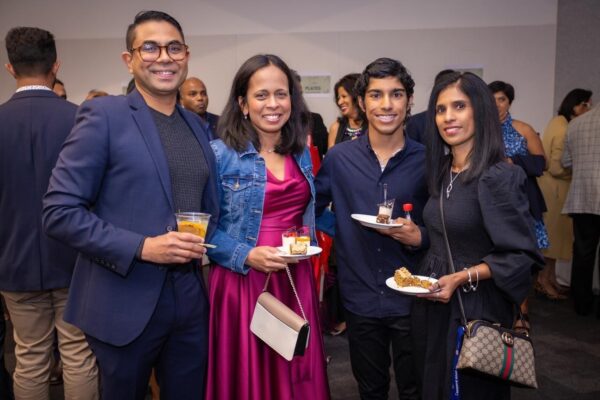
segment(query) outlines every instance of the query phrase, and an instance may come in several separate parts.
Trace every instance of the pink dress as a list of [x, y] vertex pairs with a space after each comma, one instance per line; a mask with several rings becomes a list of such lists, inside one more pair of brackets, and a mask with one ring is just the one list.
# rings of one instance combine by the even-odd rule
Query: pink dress
[[[290, 270], [310, 326], [309, 344], [304, 356], [296, 356], [290, 363], [250, 332], [250, 323], [257, 298], [263, 288], [267, 275], [252, 268], [247, 275], [238, 274], [220, 266], [211, 267], [209, 286], [210, 313], [208, 378], [206, 400], [246, 400], [329, 399], [329, 393], [323, 344], [318, 316], [318, 305], [311, 267], [309, 261], [301, 261], [298, 265], [290, 264]], [[303, 213], [310, 199], [309, 185], [293, 158], [288, 155], [285, 162], [285, 178], [281, 181], [267, 171], [267, 181], [263, 215], [257, 245], [280, 246], [282, 232], [293, 226], [301, 226]], [[271, 275], [268, 290], [284, 303], [301, 315], [299, 308], [286, 273], [282, 271]]]

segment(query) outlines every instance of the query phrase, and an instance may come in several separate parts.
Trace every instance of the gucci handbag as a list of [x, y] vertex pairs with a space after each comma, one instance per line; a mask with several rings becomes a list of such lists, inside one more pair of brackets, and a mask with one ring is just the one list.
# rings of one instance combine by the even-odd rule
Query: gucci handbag
[[[528, 335], [482, 320], [473, 320], [467, 322], [460, 290], [456, 290], [461, 316], [462, 326], [458, 329], [457, 348], [453, 364], [456, 370], [463, 369], [470, 369], [509, 382], [514, 385], [534, 388], [538, 387], [536, 378], [534, 350], [532, 342]], [[442, 228], [451, 273], [455, 273], [455, 268], [445, 226], [442, 189], [440, 193], [440, 210], [442, 222]], [[453, 392], [458, 394], [457, 377], [453, 370]]]
[[534, 353], [532, 342], [528, 336], [481, 320], [474, 320], [467, 322], [456, 368], [461, 369], [472, 369], [510, 382], [514, 385], [537, 388]]
[[310, 326], [305, 315], [292, 279], [290, 271], [286, 267], [286, 271], [295, 296], [301, 310], [302, 316], [299, 315], [266, 290], [270, 277], [269, 273], [262, 293], [258, 297], [250, 326], [251, 332], [258, 337], [270, 347], [287, 360], [291, 361], [295, 355], [303, 355], [308, 345]]

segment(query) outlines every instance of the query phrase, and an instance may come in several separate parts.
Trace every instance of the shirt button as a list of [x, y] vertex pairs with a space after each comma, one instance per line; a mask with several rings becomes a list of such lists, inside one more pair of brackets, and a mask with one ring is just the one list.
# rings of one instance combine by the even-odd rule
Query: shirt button
[[381, 252], [381, 248], [378, 248], [377, 251], [380, 252]]
[[173, 231], [175, 229], [170, 225], [169, 224], [166, 228], [166, 231], [169, 232]]
[[379, 269], [378, 272], [381, 273], [382, 271], [382, 269]]
[[380, 291], [380, 294], [383, 295], [385, 293], [382, 291]]

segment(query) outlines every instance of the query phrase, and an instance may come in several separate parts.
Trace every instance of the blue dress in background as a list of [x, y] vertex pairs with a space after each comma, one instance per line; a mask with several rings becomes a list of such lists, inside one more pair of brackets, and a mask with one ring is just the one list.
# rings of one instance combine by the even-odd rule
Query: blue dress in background
[[[502, 130], [506, 156], [514, 160], [515, 156], [530, 156], [527, 146], [527, 139], [520, 134], [512, 125], [513, 120], [510, 112], [502, 124]], [[545, 249], [549, 247], [548, 234], [542, 218], [534, 215], [535, 224], [534, 224], [538, 248], [541, 249]], [[529, 177], [530, 172], [524, 167], [525, 171]], [[532, 203], [536, 200], [529, 197], [530, 203]]]

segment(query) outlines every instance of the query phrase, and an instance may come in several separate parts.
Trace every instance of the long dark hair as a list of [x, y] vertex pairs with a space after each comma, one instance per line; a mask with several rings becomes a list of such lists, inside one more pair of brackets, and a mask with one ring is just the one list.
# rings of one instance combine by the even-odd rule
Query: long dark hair
[[592, 96], [592, 91], [579, 88], [577, 88], [570, 91], [565, 97], [561, 103], [558, 110], [558, 114], [563, 116], [569, 121], [572, 119], [574, 107], [584, 102], [589, 102]]
[[256, 132], [249, 119], [244, 119], [243, 112], [238, 101], [239, 97], [246, 98], [250, 79], [257, 71], [270, 65], [277, 67], [286, 75], [291, 102], [291, 114], [289, 120], [283, 125], [280, 143], [276, 146], [275, 151], [280, 154], [300, 154], [306, 147], [308, 131], [307, 107], [302, 96], [301, 90], [290, 69], [281, 58], [275, 55], [266, 54], [262, 55], [255, 55], [242, 64], [234, 78], [229, 97], [218, 123], [218, 134], [225, 144], [239, 152], [246, 150], [249, 142], [253, 144], [256, 150], [260, 151], [260, 143]]
[[474, 74], [467, 72], [463, 73], [455, 72], [446, 76], [435, 85], [430, 96], [426, 119], [427, 156], [428, 168], [428, 186], [430, 194], [439, 195], [440, 186], [452, 165], [452, 154], [448, 152], [448, 147], [439, 133], [436, 122], [436, 103], [441, 92], [447, 88], [454, 85], [469, 98], [473, 112], [475, 130], [473, 147], [468, 157], [469, 168], [461, 176], [462, 180], [468, 181], [477, 178], [489, 167], [503, 160], [505, 156], [502, 133], [494, 98], [484, 81]]
[[[355, 89], [356, 83], [361, 74], [355, 73], [351, 73], [344, 76], [337, 81], [334, 86], [334, 101], [337, 107], [338, 101], [338, 92], [339, 88], [344, 88], [350, 97], [351, 99], [352, 105], [355, 109], [357, 111], [358, 117], [362, 122], [362, 126], [365, 127], [368, 125], [364, 111], [360, 108], [358, 100], [358, 94]], [[348, 119], [344, 116], [339, 116], [338, 120], [341, 124], [344, 120]]]

